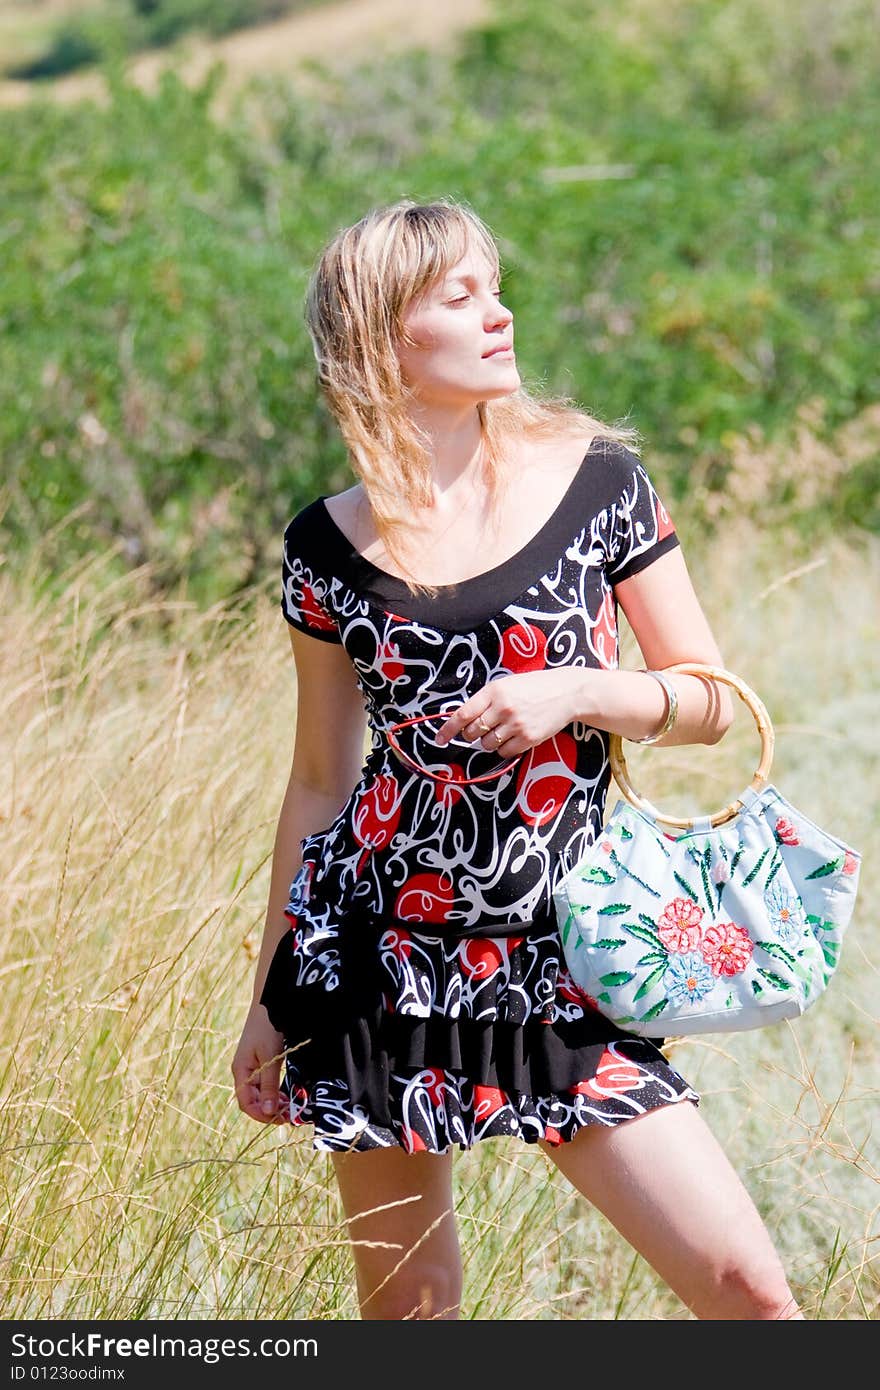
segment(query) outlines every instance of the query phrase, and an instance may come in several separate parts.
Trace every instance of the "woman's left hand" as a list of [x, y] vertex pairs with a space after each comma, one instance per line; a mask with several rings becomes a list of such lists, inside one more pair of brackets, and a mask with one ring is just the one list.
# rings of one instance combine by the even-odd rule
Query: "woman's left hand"
[[583, 691], [586, 672], [583, 667], [562, 667], [554, 669], [521, 673], [490, 680], [445, 720], [434, 741], [440, 746], [455, 735], [505, 757], [516, 757], [551, 737], [577, 717], [578, 693]]

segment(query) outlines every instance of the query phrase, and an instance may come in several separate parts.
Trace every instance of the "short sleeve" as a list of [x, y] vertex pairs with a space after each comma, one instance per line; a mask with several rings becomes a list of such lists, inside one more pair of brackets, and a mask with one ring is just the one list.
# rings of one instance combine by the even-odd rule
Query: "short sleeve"
[[610, 551], [606, 572], [611, 584], [617, 584], [639, 572], [680, 544], [668, 511], [659, 496], [645, 468], [631, 452], [627, 450], [627, 477], [615, 504]]
[[285, 531], [283, 540], [281, 606], [283, 615], [288, 624], [320, 640], [341, 644], [342, 640], [330, 603], [331, 583], [322, 572], [313, 551], [309, 536], [308, 508], [290, 522]]

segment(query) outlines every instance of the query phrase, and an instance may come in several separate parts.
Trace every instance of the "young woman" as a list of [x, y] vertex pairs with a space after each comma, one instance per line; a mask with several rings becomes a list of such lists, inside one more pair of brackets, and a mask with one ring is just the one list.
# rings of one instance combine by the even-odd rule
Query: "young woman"
[[[278, 823], [265, 932], [250, 1009], [232, 1067], [238, 1104], [253, 1120], [314, 1126], [313, 1147], [331, 1153], [352, 1242], [363, 1318], [457, 1317], [462, 1279], [450, 1184], [453, 1151], [499, 1135], [539, 1145], [573, 1185], [599, 1208], [700, 1318], [801, 1317], [757, 1210], [697, 1110], [698, 1097], [655, 1044], [620, 1031], [573, 984], [564, 967], [551, 898], [563, 851], [582, 852], [601, 827], [609, 778], [608, 733], [666, 744], [717, 742], [732, 717], [727, 693], [692, 676], [663, 677], [663, 668], [688, 660], [722, 664], [668, 515], [634, 449], [634, 433], [606, 425], [563, 400], [538, 400], [520, 384], [510, 313], [500, 300], [498, 249], [488, 229], [466, 204], [402, 202], [373, 211], [328, 244], [313, 274], [306, 309], [322, 387], [346, 442], [358, 485], [305, 506], [285, 531], [282, 600], [298, 676], [297, 724], [292, 768]], [[618, 670], [617, 605], [634, 630], [647, 671]]]

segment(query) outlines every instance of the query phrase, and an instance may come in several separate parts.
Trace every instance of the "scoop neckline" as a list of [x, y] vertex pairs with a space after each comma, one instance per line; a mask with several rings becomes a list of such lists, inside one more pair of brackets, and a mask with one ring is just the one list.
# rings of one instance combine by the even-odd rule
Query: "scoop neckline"
[[[489, 580], [522, 561], [555, 525], [579, 483], [584, 466], [598, 444], [607, 444], [607, 436], [595, 435], [568, 484], [559, 502], [545, 522], [520, 548], [498, 564], [485, 571], [451, 583], [430, 585], [440, 594], [460, 594], [471, 586], [483, 585]], [[335, 520], [326, 505], [328, 494], [320, 494], [317, 500], [321, 505], [323, 514], [349, 560], [361, 570], [368, 571], [379, 579], [384, 587], [395, 586], [410, 593], [406, 580], [376, 565], [359, 551]]]

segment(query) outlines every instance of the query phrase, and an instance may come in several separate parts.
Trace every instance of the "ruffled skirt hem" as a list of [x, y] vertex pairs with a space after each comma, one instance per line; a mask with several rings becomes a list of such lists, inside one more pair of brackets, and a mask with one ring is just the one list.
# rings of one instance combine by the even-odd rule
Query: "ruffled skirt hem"
[[280, 942], [267, 974], [262, 1001], [286, 1048], [282, 1114], [293, 1125], [314, 1125], [314, 1148], [341, 1152], [398, 1146], [409, 1152], [444, 1152], [454, 1144], [466, 1150], [484, 1138], [507, 1136], [530, 1142], [565, 1143], [588, 1124], [612, 1125], [681, 1099], [698, 1102], [698, 1096], [665, 1059], [656, 1040], [637, 1038], [615, 1027], [573, 983], [565, 967], [555, 923], [524, 936], [448, 939], [386, 926], [352, 914], [342, 922], [318, 921], [304, 912]]
[[595, 1073], [563, 1093], [540, 1096], [510, 1093], [434, 1067], [406, 1075], [392, 1074], [386, 1113], [379, 1120], [363, 1105], [353, 1102], [344, 1078], [303, 1083], [302, 1073], [289, 1060], [282, 1086], [282, 1117], [294, 1126], [313, 1126], [312, 1147], [318, 1151], [361, 1152], [381, 1148], [400, 1148], [409, 1153], [422, 1152], [445, 1153], [454, 1146], [467, 1151], [486, 1138], [515, 1138], [529, 1145], [542, 1141], [554, 1146], [569, 1142], [581, 1129], [594, 1124], [613, 1126], [663, 1106], [688, 1100], [698, 1106], [700, 1097], [648, 1041], [636, 1039], [610, 1043], [602, 1052]]

